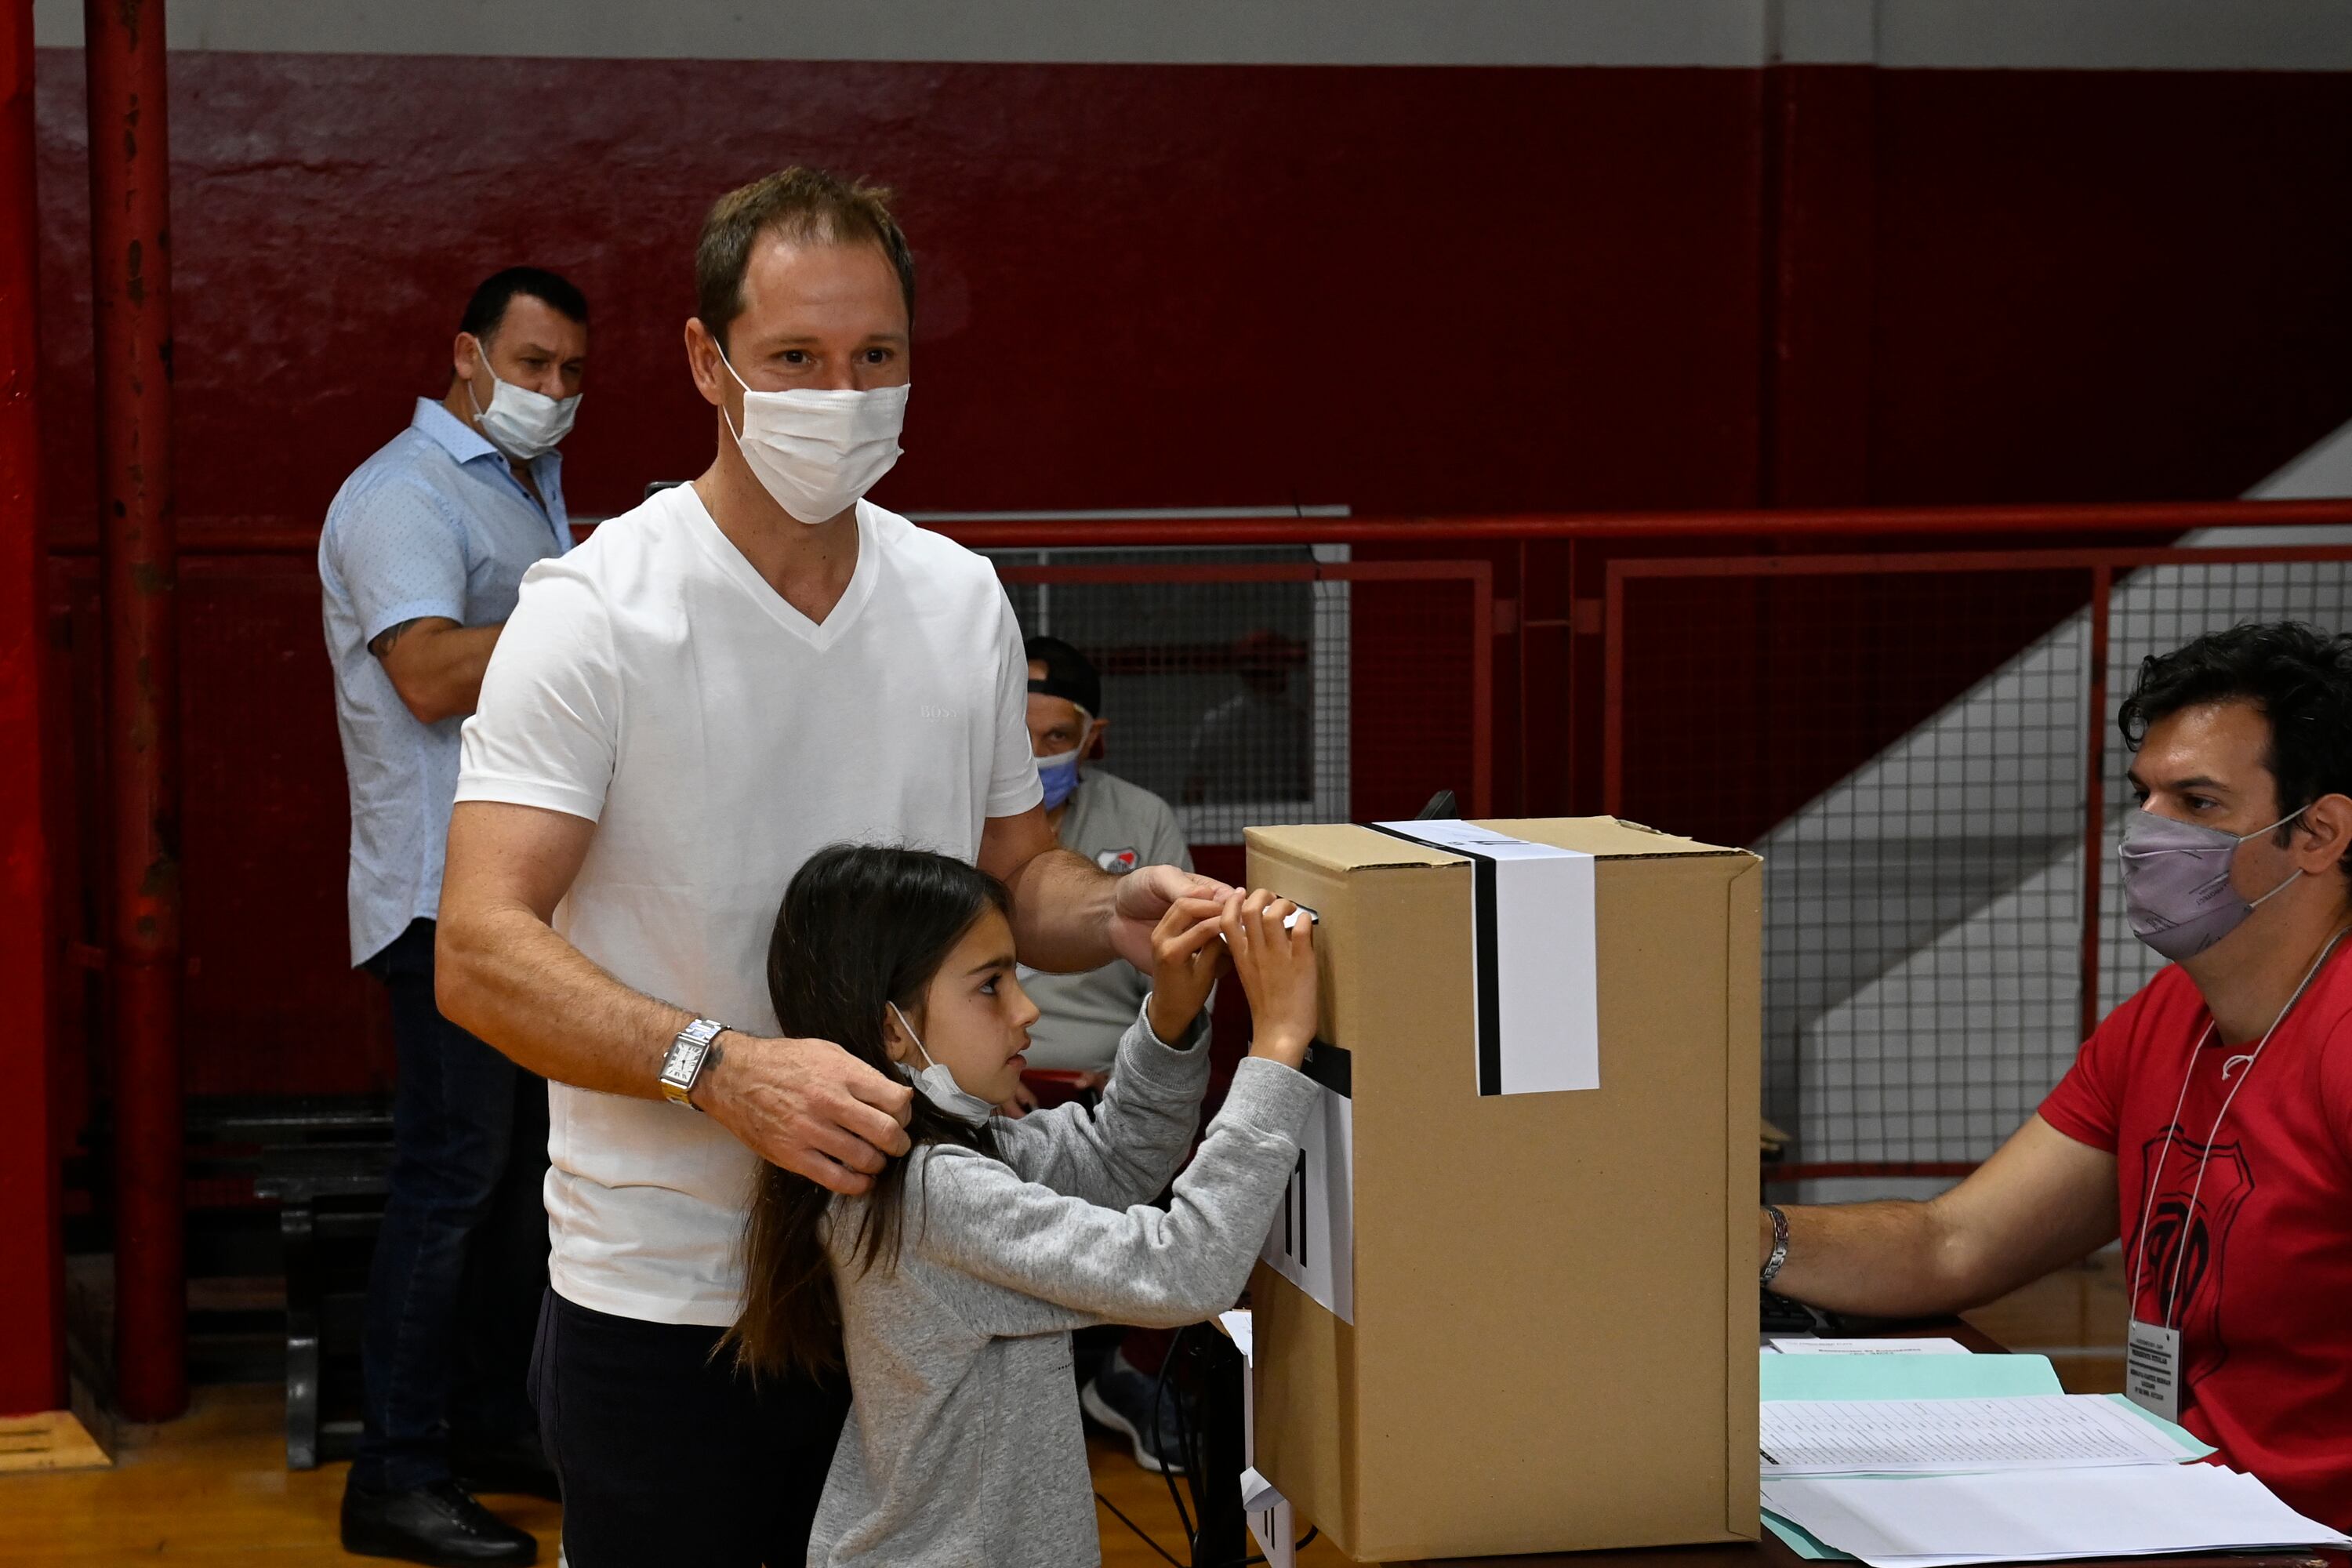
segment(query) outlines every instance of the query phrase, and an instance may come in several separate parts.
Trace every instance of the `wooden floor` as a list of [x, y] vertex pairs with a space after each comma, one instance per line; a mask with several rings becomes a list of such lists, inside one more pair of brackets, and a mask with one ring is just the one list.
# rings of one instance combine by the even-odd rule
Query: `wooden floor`
[[[0, 1476], [0, 1555], [11, 1568], [80, 1568], [160, 1559], [195, 1564], [252, 1563], [272, 1568], [351, 1563], [337, 1546], [336, 1520], [344, 1467], [296, 1474], [283, 1468], [281, 1390], [270, 1384], [200, 1388], [189, 1416], [163, 1426], [122, 1428], [116, 1466], [109, 1470]], [[2081, 1268], [2063, 1270], [1969, 1317], [2011, 1348], [2051, 1353], [2069, 1390], [2090, 1393], [2120, 1389], [2124, 1289], [2113, 1253]], [[1098, 1490], [1179, 1559], [1186, 1557], [1164, 1482], [1134, 1466], [1124, 1447], [1096, 1437], [1091, 1445]], [[554, 1563], [561, 1510], [530, 1499], [496, 1499], [497, 1511], [540, 1536], [542, 1563]], [[1098, 1504], [1106, 1568], [1147, 1568], [1161, 1559]], [[1300, 1555], [1301, 1564], [1327, 1568], [1349, 1560], [1320, 1540]]]
[[[351, 1563], [337, 1545], [337, 1516], [345, 1466], [290, 1474], [284, 1466], [282, 1388], [266, 1384], [198, 1388], [189, 1415], [173, 1424], [120, 1428], [116, 1466], [112, 1469], [0, 1478], [0, 1520], [5, 1520], [3, 1555], [12, 1568], [60, 1568], [157, 1560], [209, 1565], [265, 1564], [269, 1567]], [[546, 1546], [541, 1561], [552, 1563], [560, 1510], [552, 1502], [500, 1499], [498, 1511], [538, 1534]]]

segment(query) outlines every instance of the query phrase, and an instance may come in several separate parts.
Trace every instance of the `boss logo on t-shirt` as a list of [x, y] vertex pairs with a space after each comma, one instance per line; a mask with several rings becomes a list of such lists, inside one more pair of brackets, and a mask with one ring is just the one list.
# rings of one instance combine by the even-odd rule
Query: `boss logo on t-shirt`
[[951, 721], [960, 716], [955, 709], [935, 704], [926, 703], [921, 706], [920, 716], [924, 721], [937, 722]]
[[1114, 874], [1123, 874], [1135, 869], [1139, 862], [1139, 852], [1133, 848], [1100, 851], [1096, 857], [1098, 868]]

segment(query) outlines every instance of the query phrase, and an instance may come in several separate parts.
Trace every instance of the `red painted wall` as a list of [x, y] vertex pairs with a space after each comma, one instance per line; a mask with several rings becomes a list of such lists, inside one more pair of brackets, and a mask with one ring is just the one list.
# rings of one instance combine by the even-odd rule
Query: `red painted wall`
[[[851, 168], [896, 186], [925, 272], [908, 456], [880, 498], [896, 506], [995, 508], [1344, 500], [1368, 510], [1742, 503], [1753, 493], [1756, 76], [1717, 71], [1553, 72], [501, 61], [194, 54], [174, 58], [174, 231], [183, 515], [191, 546], [211, 514], [316, 519], [341, 477], [404, 422], [414, 394], [441, 387], [457, 313], [476, 279], [522, 258], [572, 275], [594, 308], [590, 394], [566, 453], [576, 509], [618, 510], [650, 479], [699, 471], [712, 440], [709, 416], [684, 377], [678, 333], [691, 308], [689, 249], [703, 210], [727, 186], [794, 159]], [[47, 54], [42, 100], [58, 510], [86, 507], [86, 226], [75, 184], [83, 113], [74, 57]]]
[[1883, 502], [2165, 500], [2239, 495], [2352, 415], [2352, 77], [2335, 75], [1919, 71], [1875, 73], [1875, 278], [1871, 344], [1870, 499]]
[[[1469, 69], [539, 61], [196, 53], [174, 58], [174, 264], [182, 539], [195, 552], [231, 518], [312, 528], [342, 475], [401, 426], [415, 394], [437, 391], [464, 293], [493, 268], [525, 259], [570, 272], [594, 301], [590, 395], [566, 455], [574, 509], [607, 512], [707, 460], [712, 425], [679, 365], [694, 227], [719, 189], [786, 161], [820, 161], [896, 184], [924, 276], [909, 455], [877, 498], [905, 509], [1348, 501], [1361, 513], [2232, 495], [2351, 414], [2352, 79], [2337, 76], [1624, 69]], [[352, 1088], [382, 1081], [389, 1062], [369, 986], [342, 967], [343, 793], [309, 561], [193, 561], [184, 588], [190, 1088]], [[40, 58], [47, 502], [60, 543], [88, 528], [91, 438], [80, 60], [53, 50]], [[1982, 670], [1979, 647], [1909, 682], [1821, 763], [1864, 753]], [[1566, 691], [1557, 631], [1530, 645], [1530, 691]], [[1530, 758], [1538, 808], [1571, 796], [1561, 750]], [[1522, 589], [1562, 616], [1560, 583]], [[97, 647], [84, 607], [76, 657]]]

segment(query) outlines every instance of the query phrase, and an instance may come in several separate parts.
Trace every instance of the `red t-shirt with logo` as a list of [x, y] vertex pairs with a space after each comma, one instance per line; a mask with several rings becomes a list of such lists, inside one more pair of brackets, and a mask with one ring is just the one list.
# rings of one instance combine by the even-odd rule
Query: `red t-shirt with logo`
[[[2329, 959], [2252, 1066], [2254, 1041], [2229, 1047], [2211, 1035], [2202, 996], [2179, 966], [2168, 966], [2102, 1023], [2040, 1111], [2063, 1134], [2117, 1156], [2125, 1280], [2139, 1319], [2182, 1330], [2181, 1424], [2307, 1516], [2352, 1530], [2352, 939]], [[2238, 1091], [2217, 1131], [2215, 1121], [2232, 1089]]]

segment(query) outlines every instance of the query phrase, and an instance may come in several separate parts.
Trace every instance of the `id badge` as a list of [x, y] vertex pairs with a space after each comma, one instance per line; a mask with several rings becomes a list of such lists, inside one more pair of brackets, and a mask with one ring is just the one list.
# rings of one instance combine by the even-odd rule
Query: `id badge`
[[2179, 1423], [2179, 1410], [2181, 1331], [2145, 1323], [2134, 1318], [2129, 1323], [2125, 1366], [2126, 1395], [2137, 1405], [2170, 1422]]

